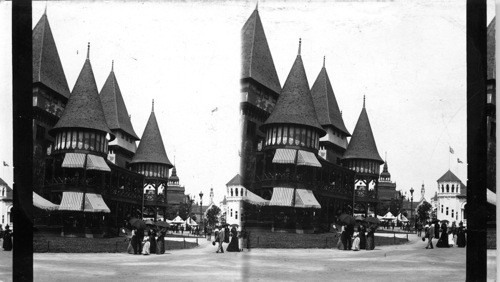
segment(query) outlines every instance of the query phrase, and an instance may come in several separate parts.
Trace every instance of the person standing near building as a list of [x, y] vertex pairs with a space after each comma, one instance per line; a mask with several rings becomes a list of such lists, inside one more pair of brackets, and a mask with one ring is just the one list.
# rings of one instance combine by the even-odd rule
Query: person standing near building
[[220, 253], [218, 252], [224, 253], [223, 246], [223, 244], [225, 236], [225, 232], [224, 228], [221, 227], [219, 231], [217, 237], [216, 235], [216, 239], [219, 245], [218, 244], [218, 249], [216, 253]]
[[428, 243], [426, 247], [426, 249], [433, 249], [432, 239], [434, 238], [435, 232], [435, 226], [431, 224], [426, 235], [427, 237], [428, 235]]
[[3, 237], [3, 249], [6, 251], [11, 251], [12, 249], [12, 233], [9, 227], [9, 225], [6, 225]]

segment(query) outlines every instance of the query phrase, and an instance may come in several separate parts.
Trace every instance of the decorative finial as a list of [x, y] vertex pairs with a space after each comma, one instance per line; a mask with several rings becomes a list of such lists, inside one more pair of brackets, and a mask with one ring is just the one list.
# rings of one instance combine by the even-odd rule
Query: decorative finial
[[325, 64], [326, 56], [324, 56], [323, 61], [323, 68], [325, 68]]
[[365, 95], [363, 95], [363, 108], [365, 108]]
[[112, 67], [111, 71], [114, 71], [114, 60], [112, 60]]
[[387, 162], [387, 152], [385, 152], [385, 162]]
[[301, 55], [301, 38], [299, 38], [299, 42], [298, 55]]
[[44, 15], [48, 14], [47, 13], [47, 0], [45, 4]]
[[90, 42], [88, 42], [87, 58], [88, 59], [89, 59], [90, 47]]
[[154, 112], [154, 99], [152, 99], [152, 112]]
[[255, 11], [258, 11], [258, 0], [256, 3]]

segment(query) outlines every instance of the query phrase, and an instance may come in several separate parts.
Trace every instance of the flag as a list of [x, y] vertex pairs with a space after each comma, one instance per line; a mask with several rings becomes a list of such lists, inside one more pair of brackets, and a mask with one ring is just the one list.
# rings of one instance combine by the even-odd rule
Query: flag
[[3, 166], [8, 166], [6, 167], [10, 166], [4, 161], [3, 162]]
[[454, 152], [453, 148], [449, 147], [450, 153], [453, 154], [454, 154]]
[[463, 163], [458, 157], [457, 160], [458, 163]]

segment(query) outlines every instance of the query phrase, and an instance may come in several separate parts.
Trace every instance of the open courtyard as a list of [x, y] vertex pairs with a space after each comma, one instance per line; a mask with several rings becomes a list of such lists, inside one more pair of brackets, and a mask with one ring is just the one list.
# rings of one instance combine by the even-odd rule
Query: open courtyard
[[[209, 241], [201, 240], [199, 248], [169, 251], [164, 255], [131, 255], [123, 253], [76, 254], [62, 253], [34, 253], [34, 281], [131, 281], [143, 280], [154, 281], [176, 280], [189, 281], [218, 281], [222, 280], [275, 281], [324, 281], [328, 280], [343, 281], [429, 281], [434, 280], [465, 281], [466, 248], [457, 248], [425, 250], [425, 242], [412, 233], [409, 244], [377, 247], [372, 251], [342, 251], [335, 249], [253, 249], [238, 253], [215, 254], [216, 249]], [[11, 281], [11, 252], [0, 252], [0, 281]], [[494, 281], [496, 276], [496, 250], [488, 250], [488, 281]]]

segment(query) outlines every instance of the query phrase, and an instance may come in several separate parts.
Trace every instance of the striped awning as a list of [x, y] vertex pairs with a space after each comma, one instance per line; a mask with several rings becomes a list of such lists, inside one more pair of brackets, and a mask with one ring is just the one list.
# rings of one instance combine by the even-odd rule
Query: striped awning
[[[85, 162], [85, 154], [79, 153], [66, 153], [61, 167], [70, 168], [84, 168]], [[100, 156], [89, 154], [87, 156], [87, 169], [92, 170], [111, 171], [105, 160]]]
[[[85, 196], [86, 196], [85, 211], [92, 212], [99, 212], [110, 213], [110, 210], [104, 201], [102, 197], [102, 195], [98, 194], [90, 193], [86, 193]], [[88, 204], [90, 205], [87, 205], [87, 199], [88, 200]]]
[[306, 151], [300, 150], [298, 150], [297, 163], [297, 165], [308, 166], [318, 167], [322, 167], [318, 160], [317, 159], [314, 153]]
[[106, 161], [102, 158], [104, 157], [89, 154], [88, 156], [87, 154], [87, 169], [92, 170], [111, 171], [109, 167], [106, 163]]
[[[80, 192], [63, 192], [63, 195], [61, 203], [58, 210], [65, 211], [82, 211], [82, 202], [84, 193]], [[108, 207], [105, 203], [100, 194], [89, 193], [85, 193], [84, 212], [100, 212], [111, 213]]]
[[85, 154], [79, 153], [66, 153], [62, 164], [62, 167], [67, 168], [83, 168], [84, 166], [85, 158]]
[[38, 193], [33, 192], [33, 206], [34, 206], [40, 209], [50, 211], [57, 210], [59, 207], [59, 205], [57, 205], [49, 201], [37, 194]]
[[311, 190], [303, 189], [297, 189], [296, 192], [296, 196], [295, 207], [306, 208], [316, 208], [320, 210], [321, 206], [315, 197], [312, 191]]
[[273, 193], [271, 199], [269, 203], [270, 206], [284, 206], [291, 207], [293, 202], [292, 203], [294, 193], [294, 189], [292, 188], [276, 187], [274, 188], [273, 189]]
[[243, 197], [243, 201], [246, 201], [252, 204], [257, 205], [269, 205], [270, 201], [264, 199], [259, 196], [248, 190], [246, 192], [246, 196]]
[[276, 149], [276, 151], [272, 161], [272, 163], [289, 164], [294, 164], [297, 151], [298, 150], [290, 149]]

